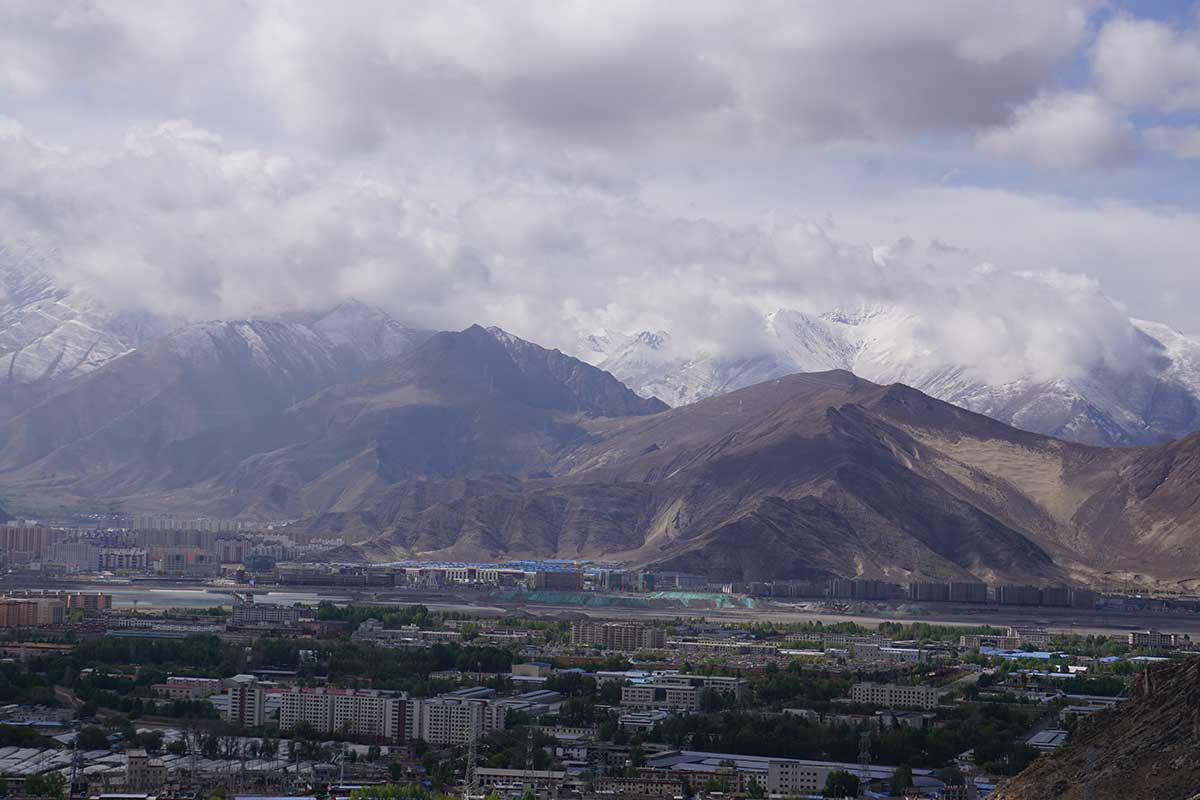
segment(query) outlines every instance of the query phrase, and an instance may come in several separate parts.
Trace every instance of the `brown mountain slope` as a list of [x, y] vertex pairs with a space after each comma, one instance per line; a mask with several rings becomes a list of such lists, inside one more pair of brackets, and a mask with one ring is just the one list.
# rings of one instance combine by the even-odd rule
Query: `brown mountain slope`
[[[390, 530], [360, 550], [367, 558], [540, 556], [610, 558], [749, 579], [824, 574], [852, 574], [904, 579], [914, 576], [1059, 581], [1076, 565], [1070, 531], [1035, 494], [1058, 494], [1058, 489], [1036, 486], [1040, 472], [1057, 476], [1068, 461], [1079, 460], [1081, 476], [1111, 470], [1110, 459], [1089, 460], [1090, 451], [1015, 430], [901, 387], [879, 387], [842, 372], [792, 376], [649, 417], [589, 421], [587, 437], [549, 467], [550, 475], [498, 493], [466, 495], [422, 509], [407, 506], [393, 517], [377, 516]], [[1024, 460], [1026, 473], [1012, 479], [981, 464]], [[967, 450], [970, 458], [957, 459], [955, 449]]]
[[1018, 776], [1004, 783], [990, 797], [996, 800], [1188, 800], [1200, 791], [1200, 710], [1200, 658], [1151, 666], [1138, 680], [1131, 698], [1119, 707], [1082, 720], [1067, 746], [1051, 757], [1038, 760]]

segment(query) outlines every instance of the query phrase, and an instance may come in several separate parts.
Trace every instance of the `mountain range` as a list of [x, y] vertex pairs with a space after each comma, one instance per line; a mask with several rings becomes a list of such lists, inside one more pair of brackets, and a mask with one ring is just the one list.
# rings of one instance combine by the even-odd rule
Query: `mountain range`
[[1144, 355], [1134, 371], [1095, 366], [1078, 375], [1063, 375], [1050, 378], [1022, 375], [1002, 380], [988, 380], [976, 365], [958, 363], [925, 344], [921, 332], [927, 320], [900, 307], [864, 306], [814, 315], [784, 309], [764, 316], [756, 350], [736, 356], [692, 352], [663, 331], [625, 335], [608, 331], [581, 335], [575, 348], [582, 358], [612, 373], [636, 391], [678, 406], [789, 374], [843, 369], [877, 383], [904, 383], [945, 401], [982, 413], [1019, 428], [1087, 444], [1130, 445], [1167, 441], [1200, 428], [1200, 344], [1162, 324], [1130, 319], [1130, 332]]
[[[134, 512], [186, 514], [265, 521], [293, 520], [311, 530], [343, 533], [352, 543], [336, 557], [379, 561], [413, 557], [480, 559], [523, 557], [584, 558], [669, 567], [737, 579], [841, 575], [903, 580], [1095, 581], [1103, 572], [1135, 581], [1188, 582], [1197, 544], [1196, 499], [1200, 494], [1200, 433], [1154, 446], [1096, 447], [1029, 432], [940, 400], [901, 382], [882, 384], [840, 369], [775, 376], [677, 408], [637, 394], [607, 371], [492, 327], [437, 333], [412, 329], [371, 307], [349, 301], [320, 312], [184, 324], [157, 338], [120, 340], [106, 358], [62, 360], [60, 370], [37, 370], [0, 416], [0, 500], [19, 511], [104, 504]], [[68, 320], [43, 336], [62, 345], [100, 335]], [[20, 305], [9, 290], [12, 309], [32, 316], [58, 289]], [[846, 355], [843, 342], [808, 333], [807, 343]], [[93, 303], [94, 321], [124, 318]], [[866, 326], [862, 315], [826, 325]]]

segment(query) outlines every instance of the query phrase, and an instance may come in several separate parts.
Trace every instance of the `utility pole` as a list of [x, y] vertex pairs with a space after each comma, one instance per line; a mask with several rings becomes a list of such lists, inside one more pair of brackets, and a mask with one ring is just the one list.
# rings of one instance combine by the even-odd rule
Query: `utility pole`
[[464, 794], [464, 800], [473, 800], [477, 792], [477, 774], [476, 769], [477, 749], [476, 734], [473, 724], [469, 732]]

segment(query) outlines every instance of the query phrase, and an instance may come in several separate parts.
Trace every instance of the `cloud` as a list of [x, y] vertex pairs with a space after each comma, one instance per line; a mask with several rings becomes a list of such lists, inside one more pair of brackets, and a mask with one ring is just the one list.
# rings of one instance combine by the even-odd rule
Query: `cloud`
[[912, 334], [915, 344], [997, 375], [1069, 375], [1100, 361], [1118, 367], [1139, 363], [1127, 317], [1086, 273], [1139, 275], [1125, 290], [1136, 296], [1136, 283], [1200, 291], [1195, 279], [1178, 273], [1199, 219], [1126, 207], [1087, 207], [1065, 201], [947, 186], [834, 210], [836, 229], [822, 214], [776, 213], [742, 224], [667, 208], [620, 187], [434, 159], [423, 153], [367, 176], [354, 164], [331, 159], [287, 157], [235, 145], [184, 120], [149, 128], [133, 130], [118, 147], [74, 149], [38, 142], [13, 121], [0, 124], [0, 236], [15, 251], [30, 241], [55, 254], [54, 272], [68, 282], [83, 282], [110, 304], [193, 318], [226, 318], [322, 306], [350, 296], [379, 304], [411, 324], [444, 329], [491, 322], [533, 340], [571, 350], [580, 330], [669, 330], [679, 348], [733, 354], [763, 347], [762, 315], [780, 308], [817, 312], [864, 303], [900, 305], [925, 320]]
[[1010, 108], [1028, 100], [1054, 80], [1055, 70], [1083, 42], [1094, 1], [1064, 0], [1014, 7], [983, 1], [907, 4], [882, 15], [872, 3], [798, 4], [767, 0], [749, 13], [736, 4], [706, 0], [685, 4], [468, 2], [277, 2], [248, 4], [224, 0], [193, 6], [98, 1], [61, 4], [10, 2], [0, 9], [0, 89], [52, 100], [68, 91], [93, 102], [142, 103], [151, 98], [166, 115], [184, 115], [210, 125], [221, 119], [246, 119], [340, 153], [368, 152], [415, 136], [490, 138], [491, 146], [532, 145], [631, 152], [652, 148], [820, 146], [883, 142], [931, 133], [963, 133], [1004, 122]]
[[1144, 134], [1147, 143], [1155, 150], [1169, 154], [1180, 159], [1200, 159], [1200, 126], [1188, 126], [1180, 127], [1158, 126], [1146, 130]]
[[1112, 167], [1132, 160], [1136, 153], [1136, 137], [1134, 128], [1124, 117], [1122, 111], [1097, 95], [1086, 93], [1062, 93], [1040, 96], [1016, 111], [1013, 121], [1007, 126], [989, 131], [979, 137], [978, 145], [984, 151], [997, 156], [1024, 158], [1039, 168], [1071, 171]]
[[1092, 69], [1104, 94], [1114, 101], [1131, 108], [1150, 109], [1174, 112], [1200, 109], [1200, 32], [1197, 28], [1177, 29], [1158, 21], [1120, 15], [1103, 26], [1091, 50]]

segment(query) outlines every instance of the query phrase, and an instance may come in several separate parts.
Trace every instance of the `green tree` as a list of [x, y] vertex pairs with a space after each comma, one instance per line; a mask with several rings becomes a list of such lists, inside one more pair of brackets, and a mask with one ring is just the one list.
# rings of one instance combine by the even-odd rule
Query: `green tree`
[[63, 796], [66, 780], [60, 772], [51, 772], [43, 774], [30, 776], [25, 782], [25, 790], [27, 794], [39, 797], [48, 797], [60, 800]]
[[830, 773], [827, 777], [823, 792], [823, 796], [827, 798], [849, 798], [858, 797], [860, 784], [859, 778], [849, 772], [838, 770]]
[[110, 744], [104, 732], [99, 728], [95, 726], [85, 726], [79, 732], [76, 741], [77, 748], [82, 751], [99, 750], [104, 750], [109, 749]]
[[914, 786], [912, 770], [908, 765], [900, 765], [896, 769], [889, 783], [889, 788], [892, 795], [900, 795], [907, 789]]

